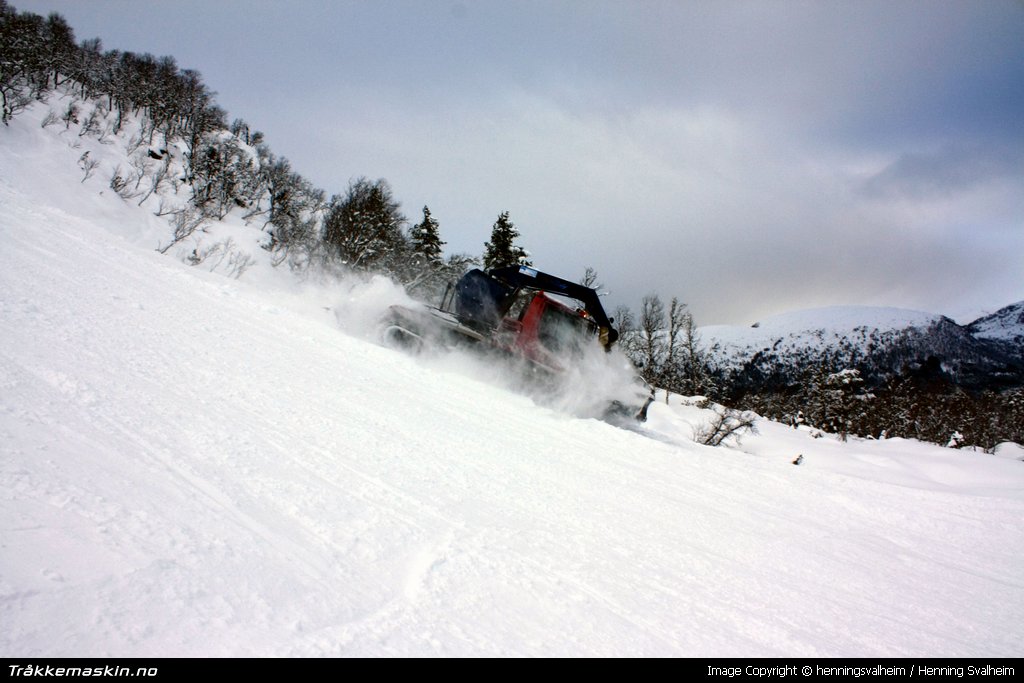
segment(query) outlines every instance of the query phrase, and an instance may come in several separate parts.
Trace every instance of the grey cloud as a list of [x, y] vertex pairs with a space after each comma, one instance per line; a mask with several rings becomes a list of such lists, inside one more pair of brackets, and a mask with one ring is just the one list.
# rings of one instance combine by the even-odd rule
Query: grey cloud
[[951, 144], [937, 151], [929, 153], [905, 153], [880, 172], [863, 181], [862, 192], [869, 198], [902, 198], [926, 200], [970, 191], [987, 184], [1003, 181], [1014, 182], [1024, 190], [1024, 147], [1016, 148], [1006, 146], [992, 149]]
[[181, 65], [198, 68], [229, 110], [265, 132], [273, 149], [328, 192], [341, 191], [352, 176], [386, 177], [411, 215], [429, 203], [451, 250], [479, 253], [498, 212], [509, 209], [537, 263], [568, 276], [596, 266], [615, 303], [635, 304], [650, 290], [688, 300], [701, 323], [750, 322], [771, 312], [811, 305], [868, 303], [921, 308], [940, 313], [998, 307], [1024, 297], [1024, 201], [1019, 170], [1024, 156], [1024, 6], [1011, 0], [858, 1], [854, 3], [721, 1], [569, 2], [146, 2], [13, 0], [18, 9], [65, 12], [80, 38], [100, 35], [108, 47], [174, 54]]

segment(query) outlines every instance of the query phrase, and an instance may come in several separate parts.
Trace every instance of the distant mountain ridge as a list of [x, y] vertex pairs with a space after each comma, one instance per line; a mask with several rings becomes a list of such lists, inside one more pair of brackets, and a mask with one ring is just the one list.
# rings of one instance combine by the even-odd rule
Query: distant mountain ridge
[[774, 316], [748, 327], [712, 326], [700, 328], [703, 346], [711, 362], [728, 381], [746, 387], [790, 385], [809, 369], [825, 363], [835, 369], [856, 368], [869, 384], [877, 385], [894, 376], [928, 366], [952, 383], [967, 389], [995, 389], [1024, 386], [1024, 304], [1022, 300], [962, 327], [946, 316], [902, 309], [849, 306], [803, 310]]

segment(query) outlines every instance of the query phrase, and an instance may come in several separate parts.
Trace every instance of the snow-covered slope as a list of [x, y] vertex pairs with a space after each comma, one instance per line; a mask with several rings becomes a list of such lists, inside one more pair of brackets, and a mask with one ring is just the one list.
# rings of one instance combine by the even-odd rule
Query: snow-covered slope
[[739, 449], [698, 447], [690, 437], [708, 413], [680, 403], [653, 405], [650, 423], [636, 432], [566, 415], [480, 379], [481, 369], [452, 357], [421, 364], [356, 335], [384, 284], [341, 292], [320, 288], [290, 289], [256, 266], [240, 280], [186, 265], [133, 237], [153, 218], [82, 178], [73, 162], [81, 152], [33, 124], [17, 119], [0, 132], [0, 575], [0, 652], [3, 656], [292, 655], [765, 655], [1016, 656], [1024, 599], [1019, 559], [1024, 553], [1024, 463], [1014, 459], [900, 441], [842, 443], [761, 421], [761, 435], [746, 437]]

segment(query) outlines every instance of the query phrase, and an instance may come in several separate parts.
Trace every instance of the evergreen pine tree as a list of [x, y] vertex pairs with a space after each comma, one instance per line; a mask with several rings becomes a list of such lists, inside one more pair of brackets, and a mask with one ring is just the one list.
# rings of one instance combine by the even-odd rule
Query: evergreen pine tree
[[434, 300], [443, 291], [445, 284], [450, 278], [450, 273], [442, 254], [444, 242], [440, 239], [438, 221], [432, 216], [428, 207], [424, 205], [422, 222], [413, 226], [409, 232], [409, 261], [399, 274], [401, 280], [411, 294], [425, 300]]
[[432, 216], [428, 206], [423, 206], [423, 221], [413, 226], [410, 231], [409, 236], [411, 243], [411, 249], [418, 268], [430, 268], [442, 264], [442, 248], [445, 243], [440, 238], [438, 221]]
[[504, 211], [493, 226], [490, 242], [485, 243], [485, 252], [483, 258], [483, 265], [486, 270], [515, 265], [532, 265], [527, 252], [520, 246], [515, 244], [516, 239], [521, 235], [509, 219], [509, 211]]

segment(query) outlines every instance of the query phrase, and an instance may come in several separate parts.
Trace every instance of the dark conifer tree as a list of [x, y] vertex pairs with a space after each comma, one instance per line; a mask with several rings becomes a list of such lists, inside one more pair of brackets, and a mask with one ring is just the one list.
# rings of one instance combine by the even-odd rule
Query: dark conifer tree
[[460, 273], [453, 278], [443, 258], [443, 242], [440, 238], [438, 221], [432, 216], [428, 206], [423, 207], [423, 220], [411, 228], [409, 234], [409, 259], [395, 275], [400, 279], [410, 293], [424, 300], [433, 301], [439, 296], [447, 282], [458, 277]]
[[493, 226], [490, 242], [485, 243], [483, 262], [484, 268], [488, 270], [503, 267], [517, 265], [532, 265], [525, 250], [514, 242], [521, 235], [509, 219], [509, 212], [505, 211], [499, 215], [498, 219]]

